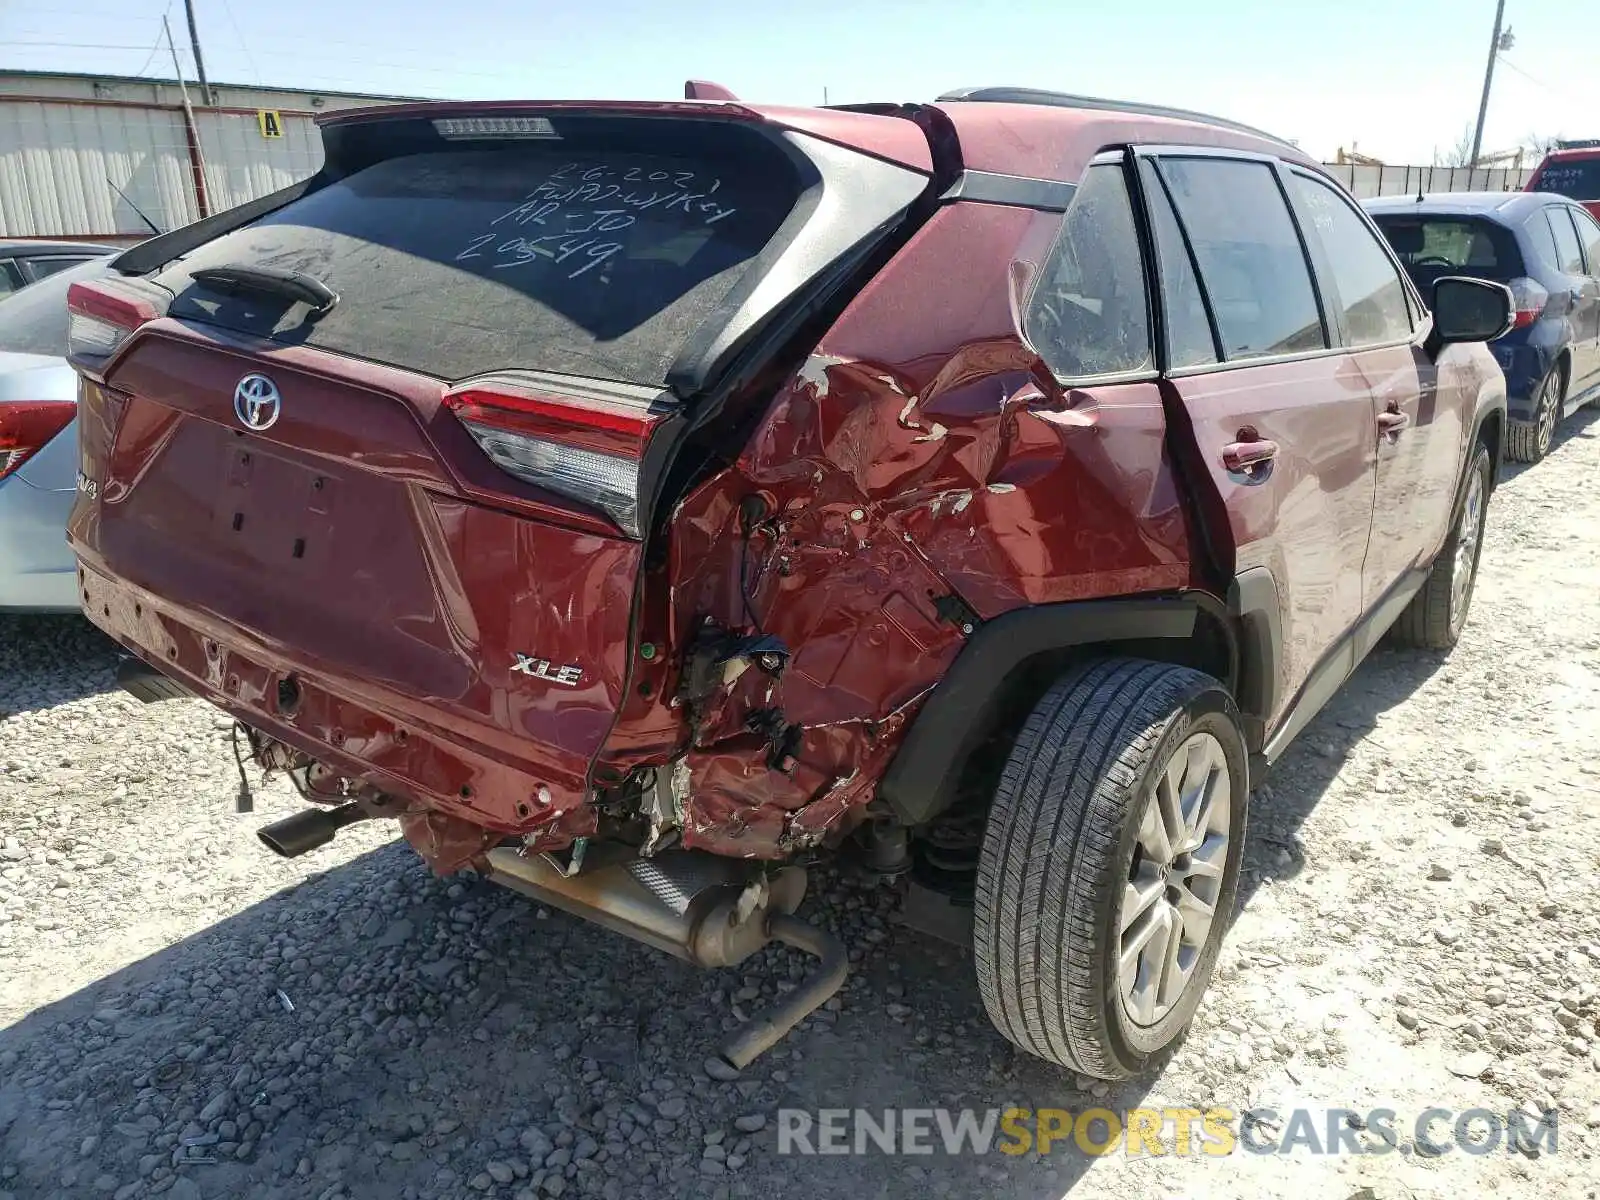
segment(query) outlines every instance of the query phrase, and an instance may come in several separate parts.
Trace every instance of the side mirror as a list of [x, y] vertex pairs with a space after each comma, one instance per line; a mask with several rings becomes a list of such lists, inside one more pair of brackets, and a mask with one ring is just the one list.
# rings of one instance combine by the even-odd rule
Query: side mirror
[[1436, 352], [1446, 344], [1461, 342], [1484, 342], [1496, 339], [1511, 329], [1515, 311], [1515, 301], [1509, 288], [1502, 284], [1482, 279], [1447, 275], [1437, 280], [1433, 287], [1432, 309], [1434, 325], [1429, 341], [1431, 351]]

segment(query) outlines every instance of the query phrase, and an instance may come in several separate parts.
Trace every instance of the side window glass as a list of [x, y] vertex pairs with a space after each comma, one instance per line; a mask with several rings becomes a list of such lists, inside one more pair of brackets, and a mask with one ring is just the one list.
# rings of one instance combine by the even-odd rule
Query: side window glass
[[1549, 207], [1545, 211], [1557, 248], [1557, 258], [1555, 264], [1557, 269], [1567, 274], [1584, 274], [1584, 269], [1581, 248], [1572, 222], [1563, 208]]
[[1061, 231], [1029, 299], [1024, 323], [1030, 340], [1055, 373], [1066, 378], [1146, 370], [1153, 366], [1144, 269], [1123, 168], [1116, 163], [1091, 166], [1062, 220]]
[[1164, 186], [1153, 164], [1145, 159], [1139, 167], [1150, 213], [1158, 254], [1170, 365], [1177, 368], [1215, 363], [1218, 359], [1210, 323], [1194, 262]]
[[1192, 244], [1200, 274], [1216, 320], [1225, 358], [1230, 360], [1305, 352], [1328, 346], [1303, 248], [1271, 166], [1260, 162], [1228, 159], [1175, 157], [1161, 160], [1160, 169]]
[[1378, 240], [1351, 206], [1331, 185], [1296, 171], [1288, 175], [1306, 221], [1321, 244], [1343, 316], [1348, 343], [1354, 347], [1407, 340], [1412, 330], [1405, 289], [1398, 271]]
[[1600, 226], [1588, 213], [1575, 210], [1569, 210], [1583, 246], [1586, 263], [1586, 273], [1592, 276], [1600, 276]]
[[1538, 210], [1527, 222], [1524, 228], [1543, 266], [1548, 269], [1558, 269], [1559, 256], [1551, 226], [1546, 210]]

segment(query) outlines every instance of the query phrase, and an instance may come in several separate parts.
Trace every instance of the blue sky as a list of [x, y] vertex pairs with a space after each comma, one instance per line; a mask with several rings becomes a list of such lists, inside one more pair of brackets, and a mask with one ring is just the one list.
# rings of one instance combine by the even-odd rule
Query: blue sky
[[[196, 0], [204, 55], [212, 81], [453, 97], [673, 97], [690, 77], [715, 79], [747, 99], [786, 104], [831, 102], [928, 99], [951, 86], [1006, 83], [1166, 103], [1210, 111], [1272, 130], [1324, 158], [1343, 144], [1397, 163], [1427, 162], [1453, 145], [1474, 120], [1495, 5], [1492, 0], [1152, 0], [1124, 4], [1032, 0], [990, 6], [969, 0], [704, 0], [672, 4], [634, 0], [485, 0], [441, 4], [436, 0]], [[1484, 150], [1509, 148], [1534, 135], [1600, 136], [1600, 52], [1593, 0], [1508, 0], [1507, 21], [1517, 40], [1497, 72]], [[93, 0], [0, 0], [0, 68], [172, 75], [165, 45], [155, 54], [162, 14], [169, 11], [189, 71], [182, 0]]]

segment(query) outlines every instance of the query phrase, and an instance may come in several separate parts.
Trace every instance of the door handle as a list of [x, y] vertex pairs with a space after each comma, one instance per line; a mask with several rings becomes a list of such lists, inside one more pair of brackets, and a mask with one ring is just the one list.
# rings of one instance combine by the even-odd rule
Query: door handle
[[1381, 433], [1393, 437], [1411, 424], [1410, 415], [1396, 409], [1391, 409], [1379, 414], [1377, 418], [1378, 427]]
[[1279, 449], [1277, 442], [1262, 439], [1236, 441], [1223, 446], [1222, 459], [1227, 470], [1250, 475], [1267, 464], [1277, 456]]

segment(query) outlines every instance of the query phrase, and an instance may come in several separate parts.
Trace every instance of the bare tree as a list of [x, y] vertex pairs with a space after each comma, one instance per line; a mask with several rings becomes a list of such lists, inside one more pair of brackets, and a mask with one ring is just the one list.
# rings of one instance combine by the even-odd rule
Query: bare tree
[[1451, 168], [1472, 166], [1472, 150], [1473, 132], [1470, 127], [1466, 127], [1451, 146], [1441, 153], [1436, 147], [1433, 162], [1434, 166]]
[[1522, 148], [1526, 150], [1530, 159], [1536, 162], [1555, 148], [1562, 139], [1561, 133], [1547, 136], [1529, 133], [1519, 144]]

